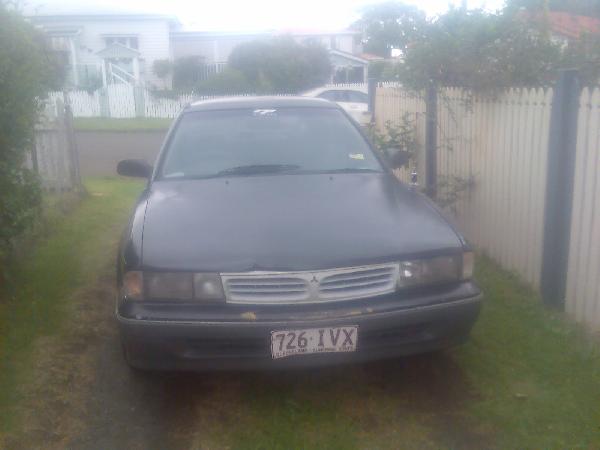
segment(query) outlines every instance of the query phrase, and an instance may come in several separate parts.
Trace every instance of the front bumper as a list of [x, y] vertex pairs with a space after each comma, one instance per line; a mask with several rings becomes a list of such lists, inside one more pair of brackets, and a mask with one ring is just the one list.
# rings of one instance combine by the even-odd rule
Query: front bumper
[[[408, 298], [402, 298], [397, 294], [348, 303], [311, 306], [305, 305], [301, 308], [264, 306], [250, 310], [246, 305], [244, 309], [227, 307], [227, 312], [217, 309], [198, 313], [198, 305], [183, 306], [174, 314], [173, 305], [119, 305], [116, 311], [124, 347], [133, 366], [146, 369], [183, 370], [223, 370], [270, 369], [327, 365], [374, 360], [437, 350], [465, 342], [481, 308], [481, 293], [473, 283], [466, 282], [452, 288], [415, 294]], [[359, 334], [356, 352], [301, 355], [273, 360], [270, 354], [270, 336], [272, 330], [326, 327], [358, 324]]]

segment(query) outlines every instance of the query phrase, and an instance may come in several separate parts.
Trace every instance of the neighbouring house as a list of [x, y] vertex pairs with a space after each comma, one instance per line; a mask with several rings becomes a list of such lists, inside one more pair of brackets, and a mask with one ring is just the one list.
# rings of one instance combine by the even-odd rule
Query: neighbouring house
[[58, 53], [68, 68], [68, 85], [79, 87], [92, 88], [114, 83], [145, 84], [158, 84], [160, 80], [152, 73], [152, 65], [155, 60], [171, 58], [170, 33], [181, 26], [177, 19], [169, 16], [149, 14], [72, 14], [50, 15], [40, 14], [28, 16], [30, 21], [47, 35], [51, 48]]
[[157, 60], [174, 60], [195, 55], [203, 61], [201, 79], [223, 71], [231, 52], [236, 45], [253, 40], [286, 35], [301, 43], [322, 45], [329, 51], [332, 64], [331, 81], [340, 83], [357, 82], [367, 82], [369, 58], [363, 56], [358, 32], [345, 30], [334, 32], [295, 30], [243, 33], [184, 31], [180, 23], [175, 17], [155, 14], [35, 14], [27, 16], [30, 21], [47, 35], [51, 48], [61, 57], [68, 69], [67, 85], [91, 90], [108, 84], [125, 83], [134, 85], [165, 86], [165, 81], [158, 78], [153, 72], [153, 63]]
[[584, 35], [600, 35], [600, 19], [593, 17], [579, 15], [558, 11], [549, 11], [551, 12], [528, 13], [523, 13], [526, 19], [542, 25], [547, 26], [548, 30], [553, 41], [566, 47], [569, 42], [578, 40]]

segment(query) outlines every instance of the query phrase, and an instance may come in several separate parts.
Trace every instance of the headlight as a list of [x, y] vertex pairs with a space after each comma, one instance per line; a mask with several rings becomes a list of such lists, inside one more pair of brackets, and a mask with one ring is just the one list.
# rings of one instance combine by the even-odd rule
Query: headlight
[[433, 258], [400, 262], [400, 274], [398, 284], [399, 288], [442, 283], [454, 281], [458, 281], [460, 276], [461, 264], [460, 258], [455, 256], [441, 256]]
[[474, 252], [468, 251], [463, 253], [462, 258], [462, 270], [461, 277], [464, 281], [472, 278], [474, 273], [475, 257]]
[[193, 298], [193, 279], [191, 273], [165, 273], [157, 272], [151, 273], [145, 272], [146, 296], [149, 299], [175, 299], [188, 300]]
[[146, 272], [144, 275], [146, 298], [151, 300], [158, 299], [198, 300], [211, 302], [224, 300], [224, 293], [221, 281], [220, 275], [215, 273], [190, 273]]
[[140, 300], [143, 295], [143, 281], [142, 272], [138, 271], [131, 271], [125, 273], [123, 277], [122, 294], [125, 298], [133, 300]]
[[225, 299], [221, 278], [219, 274], [207, 273], [196, 273], [194, 276], [194, 298], [201, 300], [208, 300], [212, 301], [223, 300]]

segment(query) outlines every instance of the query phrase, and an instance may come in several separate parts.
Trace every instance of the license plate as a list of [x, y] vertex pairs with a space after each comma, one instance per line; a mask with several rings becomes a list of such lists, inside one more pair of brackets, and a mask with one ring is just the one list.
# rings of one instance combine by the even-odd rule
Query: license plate
[[271, 348], [272, 358], [276, 359], [295, 355], [321, 353], [344, 352], [355, 352], [358, 338], [358, 326], [344, 326], [342, 327], [328, 327], [293, 330], [279, 330], [271, 332]]

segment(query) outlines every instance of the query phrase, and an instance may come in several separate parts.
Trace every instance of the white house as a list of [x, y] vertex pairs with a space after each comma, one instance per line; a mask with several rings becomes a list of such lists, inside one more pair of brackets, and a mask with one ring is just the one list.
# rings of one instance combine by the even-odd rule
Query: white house
[[131, 14], [37, 14], [28, 16], [30, 22], [47, 34], [52, 49], [58, 53], [68, 68], [68, 85], [91, 89], [112, 83], [123, 83], [162, 86], [164, 82], [155, 76], [152, 69], [154, 61], [192, 56], [199, 56], [205, 64], [203, 77], [219, 72], [224, 68], [233, 48], [243, 42], [283, 35], [290, 36], [299, 43], [308, 43], [321, 45], [329, 50], [333, 68], [331, 82], [365, 82], [367, 77], [368, 59], [361, 56], [362, 46], [357, 32], [347, 30], [334, 32], [288, 30], [276, 32], [239, 33], [182, 31], [180, 22], [175, 17], [152, 14]]
[[179, 21], [171, 16], [143, 14], [64, 14], [62, 15], [34, 15], [27, 18], [48, 35], [52, 49], [59, 53], [69, 68], [69, 82], [75, 86], [100, 86], [107, 83], [124, 82], [132, 84], [158, 83], [159, 81], [152, 72], [152, 65], [155, 60], [171, 58], [170, 33], [180, 27]]

